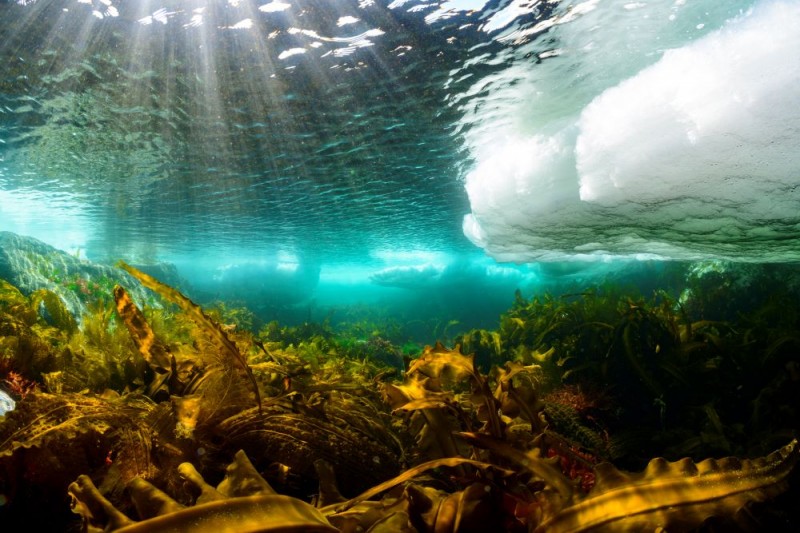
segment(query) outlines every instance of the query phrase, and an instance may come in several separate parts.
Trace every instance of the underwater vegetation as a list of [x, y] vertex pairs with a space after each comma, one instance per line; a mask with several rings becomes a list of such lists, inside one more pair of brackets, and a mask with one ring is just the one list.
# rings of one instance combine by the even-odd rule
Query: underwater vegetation
[[[777, 293], [752, 312], [740, 315], [735, 321], [691, 316], [682, 304], [661, 290], [648, 299], [604, 289], [559, 297], [546, 295], [526, 300], [518, 294], [512, 307], [502, 316], [497, 331], [474, 330], [457, 339], [464, 352], [474, 353], [483, 366], [496, 365], [508, 360], [540, 365], [550, 378], [541, 390], [552, 424], [603, 458], [621, 460], [627, 467], [640, 468], [655, 454], [699, 457], [726, 454], [750, 455], [766, 453], [794, 434], [800, 422], [798, 384], [798, 350], [800, 346], [800, 317], [796, 303], [790, 296]], [[561, 422], [568, 408], [573, 414]], [[610, 435], [601, 443], [599, 436]]]
[[462, 335], [451, 349], [436, 341], [422, 349], [364, 321], [336, 333], [328, 323], [286, 327], [272, 321], [254, 332], [248, 311], [222, 304], [205, 310], [177, 290], [122, 262], [119, 266], [161, 299], [159, 306], [141, 306], [121, 284], [112, 288], [113, 297], [90, 302], [79, 323], [47, 289], [25, 295], [7, 281], [0, 284], [0, 388], [14, 403], [0, 420], [0, 519], [6, 528], [57, 531], [247, 531], [438, 532], [722, 531], [797, 531], [798, 449], [800, 358], [800, 307], [778, 295], [734, 320], [692, 315], [690, 303], [657, 291], [650, 299], [608, 288], [566, 296], [518, 297], [494, 330], [474, 330]]

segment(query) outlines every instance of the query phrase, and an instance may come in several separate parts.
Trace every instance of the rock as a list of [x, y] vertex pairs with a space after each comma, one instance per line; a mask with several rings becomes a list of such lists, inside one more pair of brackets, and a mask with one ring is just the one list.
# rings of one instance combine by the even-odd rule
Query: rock
[[16, 405], [14, 400], [4, 391], [0, 388], [0, 417], [3, 417], [6, 413], [14, 410]]
[[87, 306], [99, 300], [113, 301], [113, 288], [117, 283], [124, 287], [138, 305], [159, 305], [153, 295], [142, 286], [140, 282], [122, 270], [112, 266], [99, 264], [78, 258], [31, 237], [22, 236], [9, 232], [0, 232], [0, 279], [5, 279], [27, 295], [39, 289], [47, 289], [58, 295], [64, 302], [67, 308], [79, 322], [87, 310]]

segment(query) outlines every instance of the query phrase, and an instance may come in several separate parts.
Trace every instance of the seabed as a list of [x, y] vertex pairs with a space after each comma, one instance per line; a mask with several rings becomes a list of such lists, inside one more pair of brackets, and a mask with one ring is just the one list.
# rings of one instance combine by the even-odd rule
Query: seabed
[[796, 432], [800, 422], [800, 310], [795, 299], [775, 293], [748, 310], [717, 321], [701, 316], [732, 294], [695, 292], [680, 301], [659, 290], [644, 298], [610, 285], [574, 295], [518, 297], [494, 330], [473, 330], [423, 347], [394, 340], [366, 320], [348, 333], [322, 323], [288, 327], [272, 322], [253, 332], [248, 310], [232, 307], [201, 308], [176, 289], [126, 264], [118, 265], [153, 293], [151, 304], [140, 306], [121, 284], [93, 300], [79, 323], [57, 295], [44, 288], [26, 295], [8, 282], [0, 283], [0, 407], [0, 520], [4, 530], [91, 531], [409, 531], [800, 531]]

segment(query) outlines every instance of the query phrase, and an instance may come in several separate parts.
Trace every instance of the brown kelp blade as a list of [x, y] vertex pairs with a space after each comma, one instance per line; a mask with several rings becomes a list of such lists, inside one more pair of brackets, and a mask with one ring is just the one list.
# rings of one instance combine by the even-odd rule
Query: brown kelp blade
[[323, 515], [310, 504], [293, 497], [274, 494], [258, 494], [251, 496], [217, 500], [181, 509], [165, 495], [149, 483], [141, 479], [134, 480], [130, 487], [131, 491], [138, 494], [139, 499], [155, 499], [163, 514], [137, 522], [131, 520], [115, 508], [99, 491], [88, 476], [82, 476], [68, 488], [73, 500], [73, 510], [90, 521], [99, 518], [108, 522], [105, 531], [124, 533], [173, 533], [180, 532], [203, 533], [219, 533], [229, 531], [240, 533], [337, 533], [337, 529], [330, 525]]
[[437, 341], [434, 347], [426, 346], [422, 354], [411, 363], [406, 375], [412, 375], [416, 373], [429, 377], [441, 379], [450, 383], [459, 382], [470, 377], [478, 380], [474, 365], [474, 354], [465, 355], [461, 353], [459, 347], [449, 350]]
[[475, 445], [488, 449], [538, 475], [564, 496], [561, 508], [553, 508], [547, 517], [535, 528], [536, 533], [556, 532], [560, 533], [598, 531], [617, 533], [633, 531], [651, 531], [662, 528], [668, 531], [686, 531], [699, 527], [709, 517], [735, 519], [737, 512], [747, 504], [771, 499], [787, 489], [789, 476], [797, 463], [800, 452], [797, 439], [765, 457], [754, 459], [707, 459], [696, 463], [687, 458], [672, 463], [660, 457], [652, 460], [641, 474], [623, 472], [606, 463], [598, 465], [595, 470], [597, 481], [593, 489], [585, 496], [572, 492], [561, 476], [545, 467], [545, 463], [504, 443], [483, 435], [460, 432], [460, 437]]
[[338, 533], [316, 509], [304, 501], [286, 495], [260, 495], [216, 501], [154, 518], [119, 529], [118, 533], [173, 533], [177, 532], [214, 533], [233, 531], [240, 533]]
[[251, 384], [260, 410], [261, 410], [261, 399], [257, 383], [250, 367], [236, 345], [219, 325], [205, 314], [201, 307], [175, 289], [157, 280], [151, 276], [119, 260], [117, 265], [141, 282], [144, 286], [160, 295], [167, 300], [179, 306], [184, 313], [197, 325], [203, 329], [220, 352], [226, 355], [245, 372]]
[[673, 462], [660, 458], [652, 459], [643, 473], [630, 474], [619, 471], [608, 464], [597, 466], [597, 484], [585, 498], [562, 510], [540, 525], [535, 531], [581, 532], [595, 529], [612, 532], [618, 532], [660, 527], [670, 530], [687, 530], [697, 528], [709, 517], [735, 518], [738, 511], [748, 503], [771, 499], [787, 489], [789, 476], [798, 460], [798, 442], [794, 441], [765, 457], [754, 459], [727, 458], [718, 460], [708, 459], [695, 463], [688, 458]]
[[160, 389], [162, 385], [166, 384], [173, 372], [175, 365], [174, 357], [163, 343], [159, 341], [141, 311], [135, 304], [123, 287], [116, 285], [113, 291], [117, 312], [124, 322], [137, 349], [154, 372], [156, 377], [150, 388], [151, 395]]

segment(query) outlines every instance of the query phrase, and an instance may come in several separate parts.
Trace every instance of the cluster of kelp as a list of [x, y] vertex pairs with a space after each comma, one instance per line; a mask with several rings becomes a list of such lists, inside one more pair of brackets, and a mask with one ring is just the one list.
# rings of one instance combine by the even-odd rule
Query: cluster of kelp
[[[538, 363], [551, 381], [562, 385], [551, 394], [550, 421], [558, 429], [600, 458], [611, 459], [630, 468], [639, 468], [653, 455], [702, 457], [729, 454], [750, 456], [763, 453], [793, 437], [800, 424], [800, 307], [789, 295], [773, 294], [755, 311], [739, 316], [735, 321], [694, 318], [685, 310], [691, 303], [682, 303], [659, 291], [651, 299], [635, 298], [609, 290], [557, 297], [545, 296], [526, 300], [519, 295], [496, 331], [474, 330], [457, 339], [465, 353], [475, 353], [477, 360], [489, 366], [510, 359], [526, 364]], [[572, 409], [567, 417], [564, 407]]]
[[[735, 323], [691, 320], [678, 303], [659, 293], [652, 302], [601, 292], [564, 297], [518, 298], [496, 331], [477, 330], [461, 336], [462, 349], [430, 345], [413, 359], [379, 334], [362, 341], [333, 336], [328, 328], [312, 325], [289, 328], [270, 323], [257, 334], [225, 322], [247, 323], [247, 313], [230, 309], [203, 310], [178, 291], [124, 264], [120, 265], [166, 301], [164, 307], [141, 309], [119, 285], [78, 324], [46, 290], [25, 296], [5, 282], [0, 287], [0, 380], [18, 404], [0, 420], [0, 523], [9, 529], [102, 531], [368, 531], [372, 532], [527, 531], [622, 531], [743, 529], [796, 530], [800, 523], [790, 501], [797, 498], [798, 363], [798, 317], [780, 300]], [[405, 374], [391, 367], [405, 355]], [[760, 457], [699, 460], [705, 456]]]

